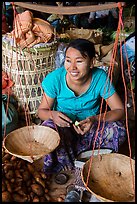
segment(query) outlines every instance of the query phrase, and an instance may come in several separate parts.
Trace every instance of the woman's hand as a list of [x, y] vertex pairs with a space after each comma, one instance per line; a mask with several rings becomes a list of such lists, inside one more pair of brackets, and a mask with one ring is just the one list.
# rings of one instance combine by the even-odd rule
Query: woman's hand
[[84, 120], [80, 121], [78, 126], [77, 127], [74, 123], [73, 126], [74, 128], [77, 133], [83, 135], [89, 131], [92, 126], [92, 125], [95, 120], [94, 116], [90, 117], [89, 117]]
[[51, 112], [53, 119], [54, 123], [58, 125], [60, 127], [70, 127], [70, 123], [72, 123], [71, 119], [66, 116], [66, 115], [61, 112], [57, 111], [53, 111]]

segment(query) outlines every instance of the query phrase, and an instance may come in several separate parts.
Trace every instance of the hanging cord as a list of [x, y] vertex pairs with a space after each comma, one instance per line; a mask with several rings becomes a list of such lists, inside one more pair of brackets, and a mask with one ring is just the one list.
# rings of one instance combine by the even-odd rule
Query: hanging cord
[[[29, 130], [30, 122], [30, 115], [26, 109], [27, 108], [28, 111], [29, 109], [28, 104], [22, 96], [23, 108], [24, 111], [26, 124], [28, 128], [28, 133], [30, 136], [30, 128]], [[18, 53], [19, 53], [20, 60], [21, 59], [21, 51], [18, 52], [17, 47], [17, 44], [15, 40], [15, 33], [13, 33], [13, 46], [15, 43], [15, 47], [16, 51], [15, 50], [16, 55], [16, 59], [17, 71], [16, 75], [18, 74], [20, 70], [18, 57]], [[16, 17], [18, 13], [17, 12], [15, 8], [14, 2], [11, 2], [13, 10], [14, 19], [13, 20], [13, 27], [16, 27], [17, 22]], [[19, 74], [18, 76], [20, 88], [20, 94], [23, 96], [24, 95], [22, 85], [21, 77]], [[31, 158], [33, 159], [32, 150], [32, 146], [31, 142], [27, 145], [29, 145], [30, 153]], [[11, 57], [11, 63], [10, 72], [11, 74], [12, 65], [12, 61], [13, 57]], [[11, 55], [13, 56], [13, 49], [12, 47]], [[24, 66], [22, 62], [22, 64], [23, 71], [24, 73]], [[21, 62], [23, 61], [19, 60], [21, 61]], [[24, 80], [26, 80], [25, 78]], [[26, 103], [26, 107], [25, 106]], [[25, 77], [25, 74], [24, 75]]]
[[[134, 179], [134, 175], [131, 156], [131, 151], [130, 138], [128, 126], [128, 120], [127, 105], [127, 89], [125, 81], [124, 71], [122, 70], [124, 70], [123, 63], [123, 59], [122, 54], [123, 56], [122, 49], [122, 41], [120, 38], [120, 49], [121, 65], [121, 69], [123, 82], [124, 86], [125, 94], [125, 106], [126, 122], [126, 127], [128, 139], [129, 152], [130, 162], [132, 176], [133, 188], [134, 193], [135, 191], [135, 186]], [[124, 27], [122, 19], [122, 13], [123, 9], [120, 5], [119, 7], [120, 11], [119, 10], [120, 14], [120, 20], [119, 25], [120, 28], [121, 30], [121, 26], [124, 31]], [[126, 54], [127, 63], [128, 62], [128, 58]]]
[[[30, 124], [30, 119], [31, 121], [30, 117], [30, 114], [28, 112], [29, 109], [27, 101], [25, 101], [25, 95], [24, 98], [22, 97], [23, 101], [23, 107], [25, 115], [27, 126], [31, 125]], [[17, 46], [17, 44], [15, 41], [16, 47], [16, 62], [18, 70], [18, 74], [20, 70], [19, 65], [18, 54], [19, 53], [20, 60], [21, 59], [22, 57], [21, 52], [21, 48], [18, 53]], [[16, 11], [14, 4], [15, 3], [12, 3], [14, 14], [14, 23], [15, 27], [17, 23], [16, 17], [17, 19], [17, 15], [18, 13]], [[21, 87], [20, 91], [21, 89], [21, 95], [23, 96], [24, 95], [22, 85], [21, 77], [22, 76], [18, 75], [20, 87]], [[24, 69], [25, 71], [25, 65], [24, 65], [22, 60], [19, 61], [21, 62], [22, 66], [24, 75], [25, 76]], [[24, 82], [26, 82], [26, 78], [24, 77]], [[25, 83], [23, 83], [27, 86], [25, 87], [29, 86]], [[12, 38], [15, 39], [15, 36]], [[26, 103], [26, 108], [25, 106]], [[27, 112], [26, 110], [27, 107]], [[19, 19], [18, 20], [19, 22]], [[12, 50], [13, 52], [13, 49]]]
[[[116, 30], [116, 35], [114, 44], [111, 57], [110, 62], [108, 73], [108, 74], [107, 81], [109, 77], [110, 79], [111, 84], [112, 82], [113, 74], [115, 62], [117, 52], [119, 39], [120, 30], [118, 26], [117, 32]], [[99, 153], [100, 147], [103, 133], [104, 129], [105, 122], [106, 112], [107, 114], [107, 110], [108, 104], [107, 106], [107, 101], [106, 99], [106, 104], [105, 109], [102, 120], [103, 121], [103, 125], [102, 127], [100, 141], [98, 151], [98, 155]], [[104, 100], [102, 97], [102, 105]], [[110, 86], [108, 91], [109, 93], [110, 91]], [[102, 112], [103, 111], [100, 111], [100, 115]]]
[[8, 89], [7, 97], [6, 108], [6, 113], [4, 127], [4, 133], [3, 135], [4, 139], [6, 135], [6, 131], [7, 125], [6, 124], [8, 111], [9, 106], [10, 94], [9, 92], [11, 91]]
[[[119, 26], [116, 33], [116, 36], [113, 49], [112, 54], [112, 56], [110, 62], [110, 67], [108, 73], [108, 78], [107, 76], [106, 84], [107, 84], [108, 79], [110, 76], [111, 74], [111, 80], [109, 81], [112, 81], [112, 73], [114, 68], [114, 64], [113, 60], [115, 61], [116, 54], [118, 42], [119, 35], [120, 31]], [[90, 173], [91, 168], [92, 164], [92, 160], [94, 153], [95, 146], [96, 140], [98, 136], [99, 127], [100, 127], [101, 118], [102, 110], [104, 99], [103, 97], [101, 101], [100, 112], [98, 122], [98, 124], [96, 132], [94, 141], [93, 146], [93, 150], [92, 154], [90, 158], [88, 173], [86, 183], [86, 187], [88, 184]], [[102, 136], [102, 135], [104, 128], [105, 122], [105, 118], [107, 111], [107, 102], [106, 104], [105, 111], [103, 117], [102, 122], [103, 120], [103, 125], [102, 127], [100, 141], [98, 149], [98, 153], [99, 159], [100, 161], [100, 157], [99, 153], [100, 147]], [[105, 90], [104, 88], [104, 92], [105, 94]], [[112, 70], [111, 68], [112, 66]]]
[[[41, 84], [40, 78], [38, 74], [38, 72], [34, 63], [34, 59], [33, 61], [32, 56], [29, 48], [27, 48], [27, 50], [30, 56], [31, 61], [33, 62], [33, 66], [39, 82]], [[49, 108], [50, 113], [52, 117], [54, 123], [55, 123], [54, 120], [51, 109], [50, 108], [48, 101], [46, 96], [44, 95], [45, 99], [46, 97], [47, 104]], [[44, 93], [44, 91], [42, 88], [43, 95]], [[56, 128], [56, 130], [58, 130], [57, 127]], [[45, 40], [46, 42], [46, 37]], [[56, 124], [54, 125], [56, 126]], [[24, 65], [23, 66], [24, 68]]]
[[[29, 127], [31, 123], [31, 118], [29, 112], [29, 105], [27, 101], [25, 101], [25, 92], [24, 94], [23, 91], [23, 85], [22, 83], [20, 73], [18, 76], [19, 80], [20, 90], [22, 96], [24, 96], [24, 97], [22, 97], [24, 113], [25, 113], [26, 126], [28, 127], [28, 133], [30, 136], [31, 139], [31, 129]], [[29, 90], [29, 84], [25, 83], [27, 82], [27, 79], [25, 73], [26, 69], [25, 71], [25, 64], [23, 62], [23, 54], [24, 56], [23, 52], [20, 47], [18, 47], [16, 42], [15, 41], [16, 47], [16, 62], [18, 70], [18, 74], [21, 68], [20, 69], [20, 65], [21, 65], [23, 73], [24, 73], [24, 80], [25, 90], [28, 87]], [[14, 26], [16, 26], [18, 20], [18, 23], [21, 23], [20, 20], [17, 15], [19, 14], [16, 11], [15, 6], [13, 1], [12, 4], [12, 5], [14, 13]], [[33, 59], [29, 48], [27, 50], [29, 54], [30, 59], [33, 64], [34, 69], [39, 82], [40, 83], [41, 83], [38, 73], [37, 69], [35, 68], [35, 64]], [[30, 142], [29, 144], [28, 142], [29, 148], [30, 158], [31, 156], [32, 160], [34, 160], [33, 156], [32, 149], [33, 144]], [[21, 64], [17, 63], [19, 62], [18, 58], [19, 56]], [[15, 40], [15, 32], [14, 35], [13, 39]], [[22, 29], [20, 25], [20, 29], [22, 32]], [[24, 62], [26, 59], [27, 58], [24, 58]], [[12, 52], [13, 54], [13, 50], [12, 48]], [[31, 125], [34, 126], [34, 124]], [[17, 27], [18, 29], [18, 26]], [[17, 31], [18, 33], [18, 30]], [[12, 62], [11, 63], [12, 65]]]
[[[114, 67], [114, 62], [113, 64], [112, 60], [115, 60], [117, 48], [118, 44], [119, 36], [121, 32], [121, 25], [123, 28], [122, 15], [123, 8], [121, 4], [122, 3], [118, 3], [119, 13], [119, 19], [118, 26], [116, 34], [115, 41], [113, 49], [112, 56], [110, 63], [110, 67], [112, 67], [113, 68], [109, 70], [111, 70], [108, 74], [108, 75], [111, 74], [111, 82], [112, 80], [112, 75]], [[100, 121], [102, 110], [103, 99], [104, 101], [103, 97], [102, 99], [100, 111], [100, 115], [98, 123], [98, 127], [97, 128], [95, 137], [93, 145], [93, 151], [91, 156], [90, 159], [88, 173], [86, 183], [86, 187], [88, 184], [90, 173], [92, 162], [93, 156], [94, 154], [95, 144], [98, 134], [97, 135], [100, 124]], [[130, 154], [130, 159], [131, 169], [133, 181], [133, 190], [135, 190], [134, 185], [134, 176], [132, 166], [131, 153], [131, 149], [129, 135], [128, 127], [127, 116], [127, 111], [126, 112], [126, 125], [128, 137], [128, 141]], [[125, 104], [128, 104], [126, 103], [127, 99], [127, 96], [125, 82], [123, 72], [123, 65], [122, 56], [122, 52], [120, 52], [121, 54], [121, 60], [122, 76], [125, 89], [125, 100], [126, 98]], [[107, 104], [106, 102], [106, 106], [104, 114], [103, 121], [105, 121], [105, 117], [107, 110]], [[104, 123], [102, 129], [101, 133], [102, 133], [104, 128]], [[98, 153], [100, 148], [100, 143], [99, 146]], [[126, 111], [127, 109], [127, 107], [126, 105]], [[100, 142], [101, 144], [101, 140], [100, 138]], [[100, 155], [99, 158], [100, 160]]]

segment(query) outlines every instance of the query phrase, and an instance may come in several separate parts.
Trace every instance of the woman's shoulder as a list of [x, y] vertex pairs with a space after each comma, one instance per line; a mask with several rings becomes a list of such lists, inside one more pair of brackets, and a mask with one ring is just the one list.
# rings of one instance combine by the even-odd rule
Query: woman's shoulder
[[93, 74], [98, 75], [103, 75], [101, 74], [106, 75], [107, 74], [106, 71], [98, 67], [94, 67], [92, 70]]
[[64, 66], [61, 67], [54, 70], [47, 75], [50, 75], [57, 76], [57, 77], [63, 74], [65, 74], [65, 70], [66, 71], [64, 67]]

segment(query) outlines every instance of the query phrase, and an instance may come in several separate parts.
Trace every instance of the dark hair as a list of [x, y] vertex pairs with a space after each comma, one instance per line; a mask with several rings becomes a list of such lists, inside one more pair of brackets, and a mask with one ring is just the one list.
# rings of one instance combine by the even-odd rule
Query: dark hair
[[87, 55], [91, 60], [94, 56], [95, 58], [95, 49], [94, 44], [90, 41], [85, 39], [80, 38], [76, 39], [70, 42], [68, 46], [67, 47], [65, 53], [69, 47], [75, 48], [76, 49], [80, 51], [81, 55], [85, 58]]

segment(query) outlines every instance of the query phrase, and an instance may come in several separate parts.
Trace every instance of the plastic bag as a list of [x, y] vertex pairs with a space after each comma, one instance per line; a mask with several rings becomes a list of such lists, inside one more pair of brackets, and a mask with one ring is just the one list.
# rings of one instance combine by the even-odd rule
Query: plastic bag
[[[124, 44], [123, 42], [122, 49], [123, 60], [124, 66], [124, 71], [126, 82], [129, 83], [130, 81], [129, 75], [127, 62], [126, 57], [127, 55], [130, 66], [130, 71], [131, 79], [134, 79], [135, 75], [135, 32], [133, 32], [133, 33], [129, 35], [126, 39], [126, 43]], [[126, 49], [125, 51], [125, 47], [126, 45]], [[120, 50], [119, 51], [120, 53]]]
[[2, 136], [5, 136], [6, 135], [17, 128], [18, 128], [18, 114], [16, 106], [16, 100], [11, 96], [10, 95], [8, 106], [8, 111], [7, 109], [7, 105], [8, 95], [4, 94], [2, 96]]
[[60, 43], [57, 50], [55, 58], [55, 67], [56, 69], [64, 65], [65, 57], [65, 52], [67, 45], [64, 43]]

